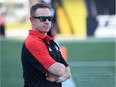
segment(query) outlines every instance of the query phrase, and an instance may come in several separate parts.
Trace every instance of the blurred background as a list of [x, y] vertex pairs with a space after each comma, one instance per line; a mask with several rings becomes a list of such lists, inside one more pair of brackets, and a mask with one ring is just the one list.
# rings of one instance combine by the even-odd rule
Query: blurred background
[[116, 63], [115, 65], [116, 51], [115, 53], [116, 47], [116, 21], [115, 4], [115, 0], [42, 0], [0, 0], [0, 79], [0, 87], [23, 87], [23, 83], [21, 59], [21, 50], [22, 44], [24, 40], [28, 34], [28, 30], [32, 28], [31, 27], [29, 19], [30, 15], [29, 11], [31, 6], [36, 3], [39, 2], [43, 2], [48, 4], [51, 8], [51, 12], [54, 17], [54, 19], [52, 22], [52, 26], [50, 31], [49, 34], [50, 35], [55, 38], [55, 39], [62, 48], [63, 46], [63, 53], [67, 59], [71, 68], [72, 76], [73, 81], [76, 87], [115, 87], [116, 78], [115, 73], [115, 69]]

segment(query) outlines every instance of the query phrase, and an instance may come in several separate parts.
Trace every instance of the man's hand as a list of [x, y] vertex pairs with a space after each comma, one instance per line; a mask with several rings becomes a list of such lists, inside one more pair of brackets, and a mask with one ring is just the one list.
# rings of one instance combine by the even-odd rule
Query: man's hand
[[58, 83], [63, 82], [69, 79], [71, 75], [70, 68], [68, 67], [70, 66], [66, 67], [64, 75], [62, 77], [58, 77], [60, 78], [55, 82]]
[[65, 74], [64, 72], [63, 76], [60, 77], [48, 72], [44, 75], [46, 75], [46, 79], [51, 82], [55, 82], [58, 83], [63, 82], [70, 78], [71, 75], [69, 66], [65, 68]]
[[45, 74], [47, 80], [51, 82], [56, 82], [59, 78], [59, 77], [51, 73], [47, 72]]

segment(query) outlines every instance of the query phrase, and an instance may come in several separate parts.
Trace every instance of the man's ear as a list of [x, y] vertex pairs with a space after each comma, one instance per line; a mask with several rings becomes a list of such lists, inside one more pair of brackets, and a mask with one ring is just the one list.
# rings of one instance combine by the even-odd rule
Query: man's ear
[[33, 18], [31, 16], [30, 19], [31, 23], [33, 20]]

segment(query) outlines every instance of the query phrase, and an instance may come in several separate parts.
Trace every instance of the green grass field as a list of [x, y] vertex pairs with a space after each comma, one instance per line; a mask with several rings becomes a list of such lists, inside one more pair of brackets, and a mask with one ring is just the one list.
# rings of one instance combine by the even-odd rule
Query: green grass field
[[[115, 87], [115, 48], [116, 42], [115, 44], [115, 39], [95, 39], [88, 40], [90, 39], [82, 41], [81, 40], [73, 41], [58, 41], [61, 46], [65, 46], [67, 49], [67, 54], [69, 63], [71, 67], [72, 76], [76, 85], [76, 87]], [[0, 87], [23, 87], [22, 67], [21, 62], [21, 57], [20, 59], [21, 52], [22, 42], [21, 40], [3, 39], [4, 40], [0, 40], [0, 52], [1, 56], [0, 57], [1, 61], [0, 59], [1, 81], [1, 85]]]
[[75, 83], [77, 87], [115, 87], [115, 57], [116, 53], [115, 51], [116, 47], [115, 39], [90, 39], [86, 40], [80, 40], [74, 41], [76, 40], [59, 41], [59, 43], [61, 46], [65, 46], [67, 49], [68, 60], [70, 64], [73, 78]]
[[1, 43], [1, 53], [0, 51], [1, 55], [1, 87], [23, 87], [22, 71], [21, 60], [20, 56], [21, 52], [21, 46], [22, 42], [14, 40], [2, 40]]

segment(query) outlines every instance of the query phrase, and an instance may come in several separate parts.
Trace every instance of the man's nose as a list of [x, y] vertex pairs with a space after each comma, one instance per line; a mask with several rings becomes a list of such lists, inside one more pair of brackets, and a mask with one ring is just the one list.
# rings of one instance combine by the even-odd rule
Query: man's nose
[[50, 22], [47, 18], [45, 22], [47, 23]]

